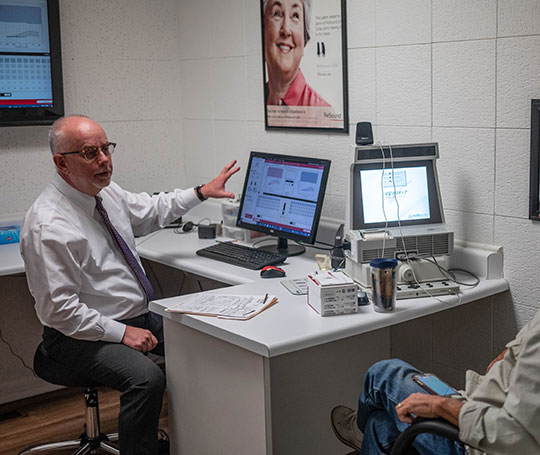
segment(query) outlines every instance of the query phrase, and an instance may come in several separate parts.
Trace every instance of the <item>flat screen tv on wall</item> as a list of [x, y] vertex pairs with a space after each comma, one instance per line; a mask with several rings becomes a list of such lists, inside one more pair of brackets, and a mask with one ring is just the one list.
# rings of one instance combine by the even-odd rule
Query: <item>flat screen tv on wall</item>
[[50, 125], [57, 118], [64, 115], [59, 12], [58, 0], [0, 0], [0, 126]]

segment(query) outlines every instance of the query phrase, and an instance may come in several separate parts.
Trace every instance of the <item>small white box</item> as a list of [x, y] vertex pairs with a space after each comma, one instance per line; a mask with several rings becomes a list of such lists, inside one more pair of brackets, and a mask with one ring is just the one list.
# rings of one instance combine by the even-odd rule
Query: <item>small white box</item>
[[221, 208], [224, 226], [232, 227], [236, 227], [236, 221], [238, 213], [239, 207], [239, 201], [230, 199], [221, 201]]
[[358, 312], [358, 307], [357, 286], [351, 278], [342, 272], [325, 271], [307, 276], [308, 290], [307, 300], [309, 305], [318, 313], [322, 316], [328, 316], [355, 313]]
[[234, 239], [245, 242], [250, 242], [255, 238], [263, 236], [261, 233], [251, 230], [223, 225], [222, 232], [222, 236], [225, 237]]

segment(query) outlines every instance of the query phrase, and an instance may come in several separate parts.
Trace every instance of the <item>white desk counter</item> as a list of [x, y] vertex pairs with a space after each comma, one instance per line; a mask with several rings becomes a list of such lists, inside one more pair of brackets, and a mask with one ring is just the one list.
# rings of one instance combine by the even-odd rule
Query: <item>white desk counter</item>
[[20, 243], [12, 243], [10, 244], [4, 244], [0, 245], [0, 276], [15, 274], [24, 272], [24, 263], [22, 257], [20, 253]]
[[339, 316], [321, 317], [307, 304], [306, 296], [294, 296], [280, 284], [280, 277], [208, 292], [220, 294], [262, 294], [267, 293], [279, 296], [279, 302], [255, 317], [247, 321], [226, 320], [210, 317], [187, 315], [163, 311], [169, 307], [174, 307], [182, 297], [177, 297], [151, 302], [150, 309], [166, 318], [187, 326], [265, 357], [273, 357], [386, 327], [484, 298], [508, 289], [508, 283], [505, 279], [482, 280], [477, 287], [463, 291], [460, 302], [458, 296], [439, 296], [438, 300], [431, 298], [422, 298], [397, 300], [395, 312], [389, 313], [378, 313], [374, 311], [371, 304], [360, 307], [359, 313]]
[[[15, 274], [24, 272], [24, 263], [20, 254], [20, 247], [19, 243], [13, 243], [9, 244], [0, 244], [0, 276]], [[21, 225], [24, 214], [20, 213], [15, 214], [5, 215], [0, 215], [0, 226], [17, 225]]]
[[[199, 239], [196, 232], [178, 234], [172, 229], [165, 229], [138, 240], [137, 249], [140, 256], [162, 264], [189, 272], [227, 284], [236, 285], [263, 281], [260, 277], [258, 270], [252, 270], [227, 264], [199, 256], [194, 253], [199, 249], [214, 244], [216, 240]], [[281, 265], [286, 271], [287, 275], [286, 279], [301, 277], [318, 268], [314, 259], [315, 252], [308, 249], [308, 253], [288, 259], [286, 263]]]
[[[240, 285], [207, 292], [233, 294], [275, 294], [280, 298], [278, 303], [247, 322], [165, 312], [166, 308], [178, 304], [181, 296], [150, 302], [150, 309], [164, 317], [169, 407], [169, 428], [171, 433], [172, 451], [175, 455], [216, 453], [242, 455], [286, 455], [297, 454], [324, 455], [343, 452], [343, 447], [331, 433], [329, 422], [329, 412], [335, 404], [356, 402], [365, 372], [375, 362], [390, 356], [390, 326], [409, 320], [462, 305], [507, 290], [509, 285], [503, 278], [482, 279], [476, 288], [463, 290], [461, 299], [455, 296], [398, 300], [395, 312], [384, 314], [374, 312], [369, 304], [355, 314], [322, 318], [306, 303], [306, 296], [294, 296], [281, 285], [282, 278], [261, 279], [257, 272], [199, 257], [194, 254], [197, 249], [211, 244], [213, 240], [199, 240], [196, 234], [176, 234], [171, 230], [165, 230], [139, 241], [138, 250], [142, 257], [225, 283]], [[287, 279], [302, 277], [316, 269], [312, 249], [306, 254], [288, 259], [283, 267], [287, 272]], [[483, 254], [476, 251], [472, 255], [478, 265]]]

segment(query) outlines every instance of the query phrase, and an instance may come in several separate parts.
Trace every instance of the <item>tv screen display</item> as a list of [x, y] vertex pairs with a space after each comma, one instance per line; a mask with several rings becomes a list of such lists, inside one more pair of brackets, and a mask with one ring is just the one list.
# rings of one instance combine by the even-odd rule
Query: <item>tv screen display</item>
[[58, 0], [0, 0], [0, 126], [15, 126], [49, 124], [64, 114]]

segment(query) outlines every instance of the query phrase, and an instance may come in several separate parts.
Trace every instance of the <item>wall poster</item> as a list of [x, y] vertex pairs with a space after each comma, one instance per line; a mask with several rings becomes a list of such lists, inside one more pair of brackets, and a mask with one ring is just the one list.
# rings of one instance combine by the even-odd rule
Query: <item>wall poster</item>
[[313, 130], [348, 133], [347, 60], [345, 0], [261, 0], [265, 121], [266, 129], [288, 129]]

